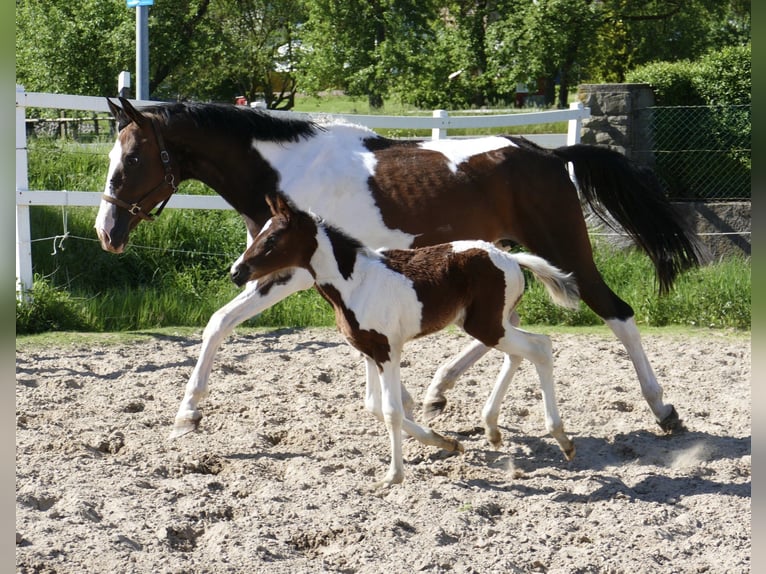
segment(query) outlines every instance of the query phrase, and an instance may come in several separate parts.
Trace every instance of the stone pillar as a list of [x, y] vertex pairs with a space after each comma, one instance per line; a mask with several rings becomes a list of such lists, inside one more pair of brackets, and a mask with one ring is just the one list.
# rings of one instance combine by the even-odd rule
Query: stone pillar
[[581, 138], [582, 143], [608, 146], [641, 164], [651, 166], [653, 162], [649, 108], [654, 105], [654, 92], [648, 84], [581, 84], [578, 90], [578, 98], [591, 112], [591, 117], [584, 120]]

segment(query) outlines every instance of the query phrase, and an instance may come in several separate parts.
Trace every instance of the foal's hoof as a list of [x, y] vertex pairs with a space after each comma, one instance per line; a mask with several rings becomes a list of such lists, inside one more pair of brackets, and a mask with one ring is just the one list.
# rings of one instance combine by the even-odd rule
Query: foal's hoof
[[194, 419], [175, 419], [174, 426], [169, 436], [169, 441], [178, 438], [195, 431], [198, 427], [202, 417]]
[[562, 450], [567, 461], [571, 461], [574, 459], [576, 452], [576, 448], [573, 443], [570, 442], [570, 445], [566, 448], [562, 448]]
[[669, 434], [680, 433], [686, 431], [687, 429], [683, 423], [674, 407], [671, 404], [671, 411], [663, 420], [658, 422], [663, 431]]
[[425, 421], [429, 421], [438, 416], [443, 412], [446, 406], [447, 402], [446, 398], [440, 398], [428, 403], [423, 404], [423, 416]]

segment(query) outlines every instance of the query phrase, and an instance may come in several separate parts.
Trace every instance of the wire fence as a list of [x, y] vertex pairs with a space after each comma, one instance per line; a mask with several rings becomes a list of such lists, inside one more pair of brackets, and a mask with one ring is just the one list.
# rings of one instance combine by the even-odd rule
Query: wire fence
[[652, 167], [666, 187], [671, 199], [679, 201], [718, 201], [749, 200], [751, 196], [751, 105], [730, 105], [726, 106], [691, 106], [651, 107], [638, 110], [640, 124], [648, 127], [641, 140], [649, 142], [648, 149], [634, 149], [635, 159], [644, 165]]

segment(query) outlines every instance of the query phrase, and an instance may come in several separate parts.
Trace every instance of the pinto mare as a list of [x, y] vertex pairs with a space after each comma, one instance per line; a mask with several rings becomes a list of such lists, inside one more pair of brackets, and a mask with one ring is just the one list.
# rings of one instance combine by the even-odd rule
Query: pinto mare
[[273, 215], [231, 270], [232, 279], [239, 285], [292, 268], [308, 270], [318, 291], [333, 307], [338, 328], [349, 344], [364, 354], [366, 362], [366, 408], [387, 425], [392, 452], [390, 468], [378, 486], [386, 486], [403, 481], [402, 429], [422, 443], [463, 452], [461, 444], [405, 418], [399, 369], [403, 347], [408, 341], [456, 324], [482, 344], [505, 353], [503, 365], [482, 414], [487, 437], [494, 446], [502, 444], [497, 423], [501, 404], [516, 366], [525, 357], [535, 365], [540, 380], [547, 429], [558, 442], [568, 461], [574, 457], [575, 447], [565, 433], [556, 405], [551, 344], [549, 337], [522, 331], [511, 324], [511, 315], [523, 294], [525, 283], [521, 267], [530, 270], [545, 287], [555, 304], [575, 308], [579, 300], [573, 275], [563, 273], [538, 256], [527, 254], [510, 254], [484, 241], [463, 241], [405, 250], [372, 250], [313, 215], [294, 209], [280, 194], [268, 199]]
[[[669, 432], [682, 426], [673, 404], [663, 402], [663, 393], [641, 343], [631, 307], [607, 286], [595, 265], [581, 201], [615, 228], [624, 230], [647, 253], [655, 266], [660, 292], [667, 291], [680, 271], [698, 264], [696, 240], [667, 199], [655, 179], [615, 151], [597, 146], [577, 145], [547, 150], [514, 136], [430, 141], [400, 141], [383, 138], [366, 128], [342, 123], [321, 124], [233, 105], [170, 103], [136, 109], [128, 100], [120, 99], [121, 106], [108, 100], [119, 129], [95, 226], [103, 249], [117, 253], [124, 251], [132, 228], [157, 216], [182, 180], [197, 179], [208, 185], [244, 216], [250, 241], [271, 216], [264, 195], [280, 191], [301, 210], [310, 210], [372, 247], [407, 248], [464, 240], [509, 241], [521, 245], [576, 277], [581, 299], [601, 317], [623, 343], [636, 371], [643, 395], [661, 427]], [[312, 286], [314, 280], [304, 269], [277, 272], [248, 284], [232, 301], [214, 313], [204, 331], [200, 355], [189, 380], [174, 424], [173, 437], [194, 430], [202, 416], [197, 406], [208, 391], [208, 381], [216, 351], [234, 327], [292, 293]], [[463, 372], [489, 349], [475, 342], [437, 372], [425, 396], [423, 410], [430, 415], [445, 408], [445, 392]], [[570, 179], [569, 164], [578, 187]]]

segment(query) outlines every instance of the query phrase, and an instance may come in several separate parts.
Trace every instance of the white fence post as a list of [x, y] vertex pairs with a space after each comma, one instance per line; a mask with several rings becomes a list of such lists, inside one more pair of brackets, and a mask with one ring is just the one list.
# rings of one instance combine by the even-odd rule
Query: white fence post
[[[579, 144], [581, 140], [582, 114], [568, 121], [567, 139], [567, 145]], [[569, 110], [577, 110], [581, 111], [584, 110], [584, 105], [580, 102], [572, 102], [569, 106]]]
[[[447, 135], [447, 130], [443, 128], [432, 128], [432, 140], [446, 139]], [[432, 116], [435, 118], [445, 118], [449, 117], [448, 111], [443, 109], [433, 110]]]
[[[28, 297], [28, 292], [32, 289], [33, 281], [31, 245], [31, 231], [29, 211], [29, 205], [20, 205], [17, 200], [15, 204], [16, 234], [16, 296], [25, 301]], [[25, 97], [23, 86], [16, 84], [16, 121], [15, 184], [17, 197], [20, 190], [26, 191], [28, 187], [27, 151], [26, 130], [26, 113], [25, 102], [19, 100]]]

